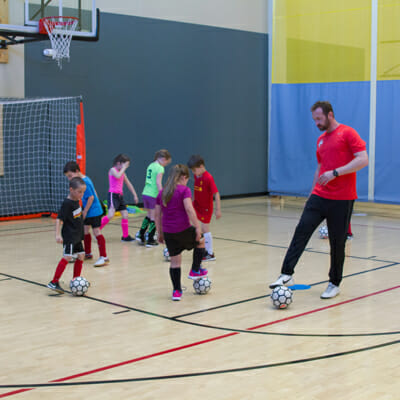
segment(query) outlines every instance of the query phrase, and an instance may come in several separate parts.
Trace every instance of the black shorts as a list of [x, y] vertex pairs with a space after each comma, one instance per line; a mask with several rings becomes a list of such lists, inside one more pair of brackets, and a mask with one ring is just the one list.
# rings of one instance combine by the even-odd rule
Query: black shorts
[[76, 243], [71, 243], [65, 242], [63, 245], [63, 255], [66, 256], [71, 256], [75, 254], [85, 253], [84, 252], [84, 250], [83, 245], [81, 240], [80, 242]]
[[116, 212], [117, 211], [125, 210], [127, 209], [127, 205], [124, 200], [123, 195], [117, 193], [113, 193], [109, 192], [108, 195], [108, 208], [114, 208]]
[[164, 237], [167, 248], [170, 256], [175, 256], [180, 254], [184, 250], [191, 250], [199, 244], [196, 240], [196, 229], [192, 226], [187, 229], [183, 231], [176, 233], [170, 233], [164, 232]]
[[85, 218], [84, 223], [84, 225], [89, 226], [90, 226], [93, 228], [97, 228], [101, 226], [101, 222], [102, 216], [98, 216], [94, 217], [91, 217]]

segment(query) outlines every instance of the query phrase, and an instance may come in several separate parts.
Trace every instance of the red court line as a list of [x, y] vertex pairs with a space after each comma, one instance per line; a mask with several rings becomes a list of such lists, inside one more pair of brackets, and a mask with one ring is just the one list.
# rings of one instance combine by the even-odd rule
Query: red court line
[[322, 311], [335, 307], [346, 304], [366, 298], [387, 292], [393, 290], [400, 288], [400, 285], [390, 288], [386, 289], [365, 295], [355, 298], [351, 299], [341, 302], [333, 304], [313, 310], [285, 318], [260, 325], [253, 327], [245, 329], [247, 330], [253, 330], [267, 326], [290, 320]]
[[[155, 353], [133, 359], [110, 365], [85, 372], [54, 380], [48, 381], [51, 383], [63, 382], [88, 375], [104, 371], [126, 365], [136, 362], [160, 356], [211, 342], [240, 334], [240, 332], [232, 332], [227, 334], [196, 342]], [[377, 295], [400, 288], [400, 284], [391, 288], [385, 289], [351, 299], [316, 309], [303, 313], [270, 322], [246, 329], [250, 331], [253, 330], [304, 316], [357, 301], [366, 298]], [[0, 394], [0, 398], [6, 397], [35, 389], [36, 388], [25, 388], [14, 391]]]

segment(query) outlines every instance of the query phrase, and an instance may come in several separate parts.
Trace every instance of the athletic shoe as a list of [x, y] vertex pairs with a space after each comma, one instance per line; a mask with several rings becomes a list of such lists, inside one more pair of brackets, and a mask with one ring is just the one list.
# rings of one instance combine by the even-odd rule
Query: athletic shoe
[[136, 241], [137, 241], [139, 245], [143, 245], [143, 247], [146, 243], [145, 236], [143, 235], [138, 234], [140, 235], [136, 235]]
[[340, 292], [340, 291], [339, 287], [330, 282], [329, 283], [326, 289], [321, 295], [321, 299], [329, 299], [337, 296]]
[[92, 265], [95, 267], [100, 267], [104, 266], [109, 263], [109, 259], [106, 257], [100, 256], [98, 260]]
[[92, 253], [88, 254], [85, 254], [85, 259], [93, 259], [93, 257]]
[[146, 246], [146, 247], [150, 248], [153, 247], [158, 246], [158, 242], [157, 241], [153, 239], [149, 239], [148, 241], [147, 239]]
[[294, 281], [291, 275], [281, 274], [277, 280], [271, 284], [270, 283], [269, 288], [273, 289], [278, 286], [290, 286], [294, 284]]
[[215, 255], [214, 253], [210, 254], [211, 253], [207, 253], [202, 259], [202, 261], [212, 261], [216, 260]]
[[126, 242], [131, 242], [136, 240], [129, 235], [125, 237], [121, 237], [121, 241]]
[[64, 292], [64, 291], [61, 286], [60, 286], [58, 282], [57, 283], [53, 283], [52, 281], [47, 284], [47, 287], [61, 294], [65, 293]]
[[189, 274], [188, 278], [193, 280], [197, 280], [208, 275], [208, 273], [207, 269], [200, 268], [197, 272], [192, 269], [191, 270]]
[[348, 233], [347, 236], [347, 240], [352, 240], [353, 238], [353, 234], [352, 233]]
[[180, 301], [182, 296], [182, 291], [176, 290], [174, 290], [172, 296], [172, 300], [175, 301]]

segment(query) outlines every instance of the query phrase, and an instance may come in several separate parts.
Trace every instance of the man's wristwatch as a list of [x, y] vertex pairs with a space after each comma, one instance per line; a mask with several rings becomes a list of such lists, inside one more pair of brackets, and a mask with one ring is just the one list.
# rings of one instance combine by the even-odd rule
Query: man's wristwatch
[[333, 175], [336, 177], [340, 176], [339, 175], [338, 171], [335, 169], [333, 171]]

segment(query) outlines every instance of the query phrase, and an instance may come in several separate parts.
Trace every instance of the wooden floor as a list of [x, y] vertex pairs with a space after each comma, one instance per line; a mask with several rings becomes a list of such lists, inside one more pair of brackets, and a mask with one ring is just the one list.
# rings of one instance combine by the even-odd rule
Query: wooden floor
[[[163, 259], [161, 246], [151, 249], [120, 241], [121, 229], [116, 219], [104, 230], [111, 264], [104, 268], [93, 268], [93, 261], [84, 262], [83, 275], [92, 283], [87, 297], [77, 298], [68, 294], [56, 295], [46, 287], [61, 256], [61, 246], [54, 241], [54, 220], [46, 219], [0, 223], [0, 398], [46, 399], [210, 399], [214, 400], [259, 399], [314, 399], [389, 400], [400, 399], [400, 207], [357, 203], [352, 220], [354, 239], [348, 243], [344, 278], [339, 296], [331, 300], [320, 300], [319, 295], [326, 288], [329, 258], [329, 244], [315, 233], [296, 268], [295, 283], [310, 285], [311, 289], [294, 291], [294, 303], [285, 311], [272, 308], [267, 285], [278, 277], [283, 258], [302, 209], [304, 199], [254, 197], [222, 201], [222, 219], [211, 224], [217, 261], [206, 263], [213, 286], [209, 294], [202, 296], [194, 294], [191, 281], [186, 278], [190, 265], [190, 252], [184, 255], [183, 282], [187, 288], [181, 302], [172, 302], [168, 265]], [[73, 273], [71, 263], [64, 273], [61, 284], [66, 288]], [[135, 234], [141, 222], [141, 217], [131, 217], [130, 233]]]

